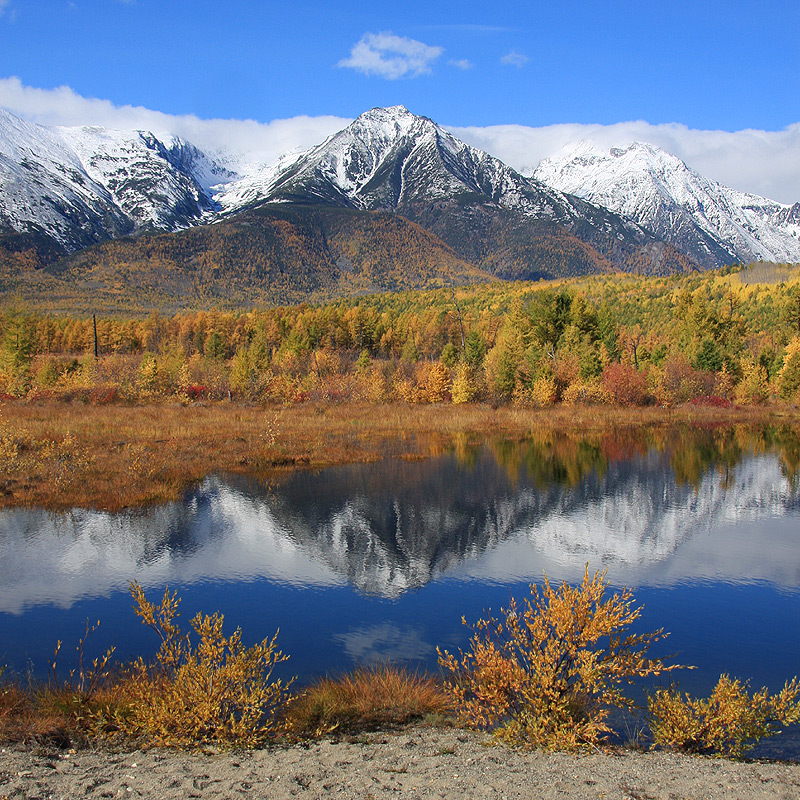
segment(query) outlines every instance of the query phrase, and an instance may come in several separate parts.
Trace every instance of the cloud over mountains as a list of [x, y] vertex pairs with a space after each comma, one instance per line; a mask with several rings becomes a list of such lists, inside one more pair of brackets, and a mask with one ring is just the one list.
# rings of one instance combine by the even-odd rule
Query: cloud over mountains
[[[603, 147], [625, 146], [635, 141], [648, 142], [675, 154], [697, 171], [731, 187], [785, 203], [800, 201], [800, 121], [780, 131], [744, 130], [735, 132], [691, 129], [679, 123], [653, 124], [639, 120], [608, 125], [569, 123], [539, 127], [510, 124], [476, 127], [448, 127], [457, 137], [474, 146], [483, 149], [524, 174], [530, 174], [542, 159], [555, 155], [565, 144], [588, 139]], [[83, 97], [68, 86], [46, 89], [25, 86], [17, 77], [0, 78], [0, 106], [25, 119], [45, 125], [93, 125], [121, 129], [140, 129], [177, 134], [211, 153], [222, 149], [235, 150], [248, 162], [269, 164], [285, 152], [308, 149], [352, 122], [350, 118], [334, 116], [302, 116], [265, 122], [230, 119], [202, 119], [193, 115], [174, 115], [138, 106], [118, 106], [107, 100]], [[366, 43], [377, 55], [378, 62], [399, 59], [396, 66], [384, 69], [406, 70], [407, 75], [426, 68], [433, 56], [424, 48], [414, 51], [413, 40], [375, 33], [376, 39]], [[393, 39], [399, 40], [394, 56], [390, 56]], [[415, 113], [425, 113], [425, 109], [414, 108]], [[408, 51], [403, 57], [401, 47]]]
[[436, 61], [445, 50], [441, 47], [428, 45], [422, 42], [406, 37], [398, 36], [388, 32], [367, 33], [352, 47], [350, 56], [338, 62], [339, 67], [351, 68], [368, 75], [374, 75], [392, 80], [407, 77], [416, 77], [430, 72], [432, 63]]

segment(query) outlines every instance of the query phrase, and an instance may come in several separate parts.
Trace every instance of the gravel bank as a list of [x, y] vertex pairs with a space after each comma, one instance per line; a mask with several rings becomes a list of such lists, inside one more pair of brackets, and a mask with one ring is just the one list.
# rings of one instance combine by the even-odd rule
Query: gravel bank
[[798, 800], [800, 796], [800, 763], [744, 763], [663, 753], [588, 753], [579, 755], [517, 752], [491, 745], [485, 735], [454, 729], [415, 728], [396, 733], [371, 734], [352, 742], [318, 741], [309, 745], [242, 753], [208, 754], [156, 750], [119, 753], [90, 751], [64, 752], [37, 749], [5, 748], [0, 755], [0, 799], [135, 798], [173, 799], [262, 798], [318, 798], [330, 796], [358, 800], [373, 798], [558, 798], [562, 800], [681, 800], [711, 798], [730, 800]]

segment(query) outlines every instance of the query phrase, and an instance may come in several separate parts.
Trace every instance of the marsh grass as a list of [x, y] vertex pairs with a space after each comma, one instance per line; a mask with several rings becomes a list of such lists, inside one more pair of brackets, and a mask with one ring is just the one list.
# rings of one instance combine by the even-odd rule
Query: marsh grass
[[431, 676], [409, 671], [399, 666], [382, 664], [361, 667], [352, 672], [336, 678], [326, 677], [311, 685], [288, 706], [285, 720], [287, 732], [296, 738], [311, 738], [333, 734], [351, 734], [403, 725], [449, 714], [453, 706], [438, 680]]
[[49, 508], [91, 507], [111, 510], [176, 499], [188, 487], [213, 472], [237, 472], [268, 479], [288, 470], [376, 460], [389, 455], [419, 457], [437, 455], [461, 443], [498, 436], [519, 440], [565, 430], [574, 436], [673, 425], [761, 424], [770, 421], [798, 421], [797, 413], [752, 408], [724, 410], [689, 407], [669, 410], [648, 408], [616, 409], [557, 408], [534, 410], [476, 404], [411, 406], [398, 403], [377, 406], [369, 403], [310, 404], [276, 408], [229, 402], [184, 404], [163, 402], [143, 405], [65, 403], [50, 401], [10, 401], [0, 405], [0, 456], [0, 496], [0, 507], [37, 505]]

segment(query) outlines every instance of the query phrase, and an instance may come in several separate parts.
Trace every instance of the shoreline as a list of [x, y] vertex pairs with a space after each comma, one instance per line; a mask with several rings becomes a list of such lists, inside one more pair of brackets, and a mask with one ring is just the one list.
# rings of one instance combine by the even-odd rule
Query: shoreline
[[418, 726], [390, 732], [377, 732], [338, 741], [323, 739], [300, 745], [230, 753], [153, 750], [142, 751], [54, 750], [41, 747], [5, 747], [0, 756], [0, 797], [99, 798], [124, 796], [165, 800], [199, 797], [209, 800], [238, 797], [311, 798], [333, 795], [348, 800], [389, 797], [442, 798], [540, 798], [544, 800], [586, 800], [591, 797], [606, 800], [673, 800], [677, 798], [723, 798], [727, 800], [788, 799], [800, 797], [800, 762], [736, 761], [663, 752], [640, 752], [623, 749], [569, 753], [513, 750], [494, 744], [486, 734], [461, 729]]

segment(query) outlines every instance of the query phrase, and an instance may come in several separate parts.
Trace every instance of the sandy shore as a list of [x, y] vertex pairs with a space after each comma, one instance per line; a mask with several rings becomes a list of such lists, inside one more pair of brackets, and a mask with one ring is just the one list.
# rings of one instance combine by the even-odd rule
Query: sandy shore
[[127, 752], [66, 751], [6, 747], [0, 754], [0, 800], [142, 797], [163, 800], [193, 798], [318, 798], [331, 796], [364, 800], [371, 798], [537, 798], [627, 800], [699, 800], [703, 798], [793, 800], [800, 798], [800, 764], [751, 762], [743, 763], [662, 753], [588, 753], [578, 755], [516, 752], [490, 744], [486, 736], [456, 729], [413, 728], [402, 732], [370, 734], [350, 742], [319, 741], [309, 745], [242, 753], [187, 753], [159, 750]]

